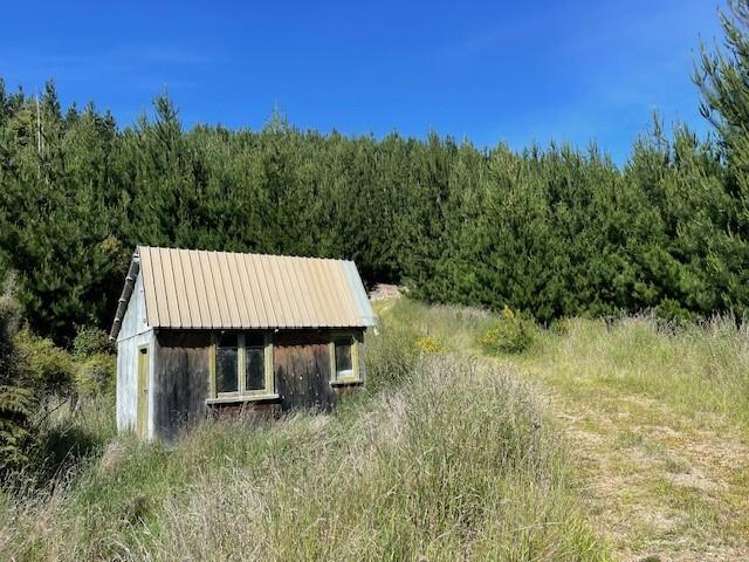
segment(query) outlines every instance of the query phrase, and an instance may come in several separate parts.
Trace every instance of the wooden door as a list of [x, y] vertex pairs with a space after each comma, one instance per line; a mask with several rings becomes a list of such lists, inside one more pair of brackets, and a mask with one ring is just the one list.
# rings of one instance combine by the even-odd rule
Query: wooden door
[[139, 438], [144, 439], [147, 437], [148, 418], [148, 398], [149, 390], [148, 386], [149, 376], [149, 362], [148, 347], [138, 349], [137, 398], [137, 404], [136, 433]]

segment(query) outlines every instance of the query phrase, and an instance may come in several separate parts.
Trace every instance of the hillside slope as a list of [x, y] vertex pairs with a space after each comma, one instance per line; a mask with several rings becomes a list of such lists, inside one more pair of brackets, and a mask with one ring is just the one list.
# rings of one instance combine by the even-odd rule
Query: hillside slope
[[44, 486], [12, 482], [0, 496], [0, 560], [226, 560], [610, 560], [736, 560], [749, 558], [749, 336], [728, 319], [677, 329], [644, 317], [610, 322], [573, 319], [544, 330], [527, 326], [527, 350], [514, 353], [486, 353], [486, 333], [503, 334], [505, 317], [469, 308], [428, 306], [403, 298], [377, 302], [382, 325], [368, 337], [368, 389], [331, 415], [304, 411], [275, 422], [245, 416], [204, 422], [170, 448], [143, 444], [112, 434], [112, 404], [90, 403], [75, 417], [62, 413], [55, 428], [61, 443], [77, 443], [64, 470]]
[[[673, 328], [643, 316], [607, 324], [603, 321], [575, 319], [556, 324], [552, 330], [536, 330], [530, 349], [520, 354], [498, 354], [493, 360], [523, 379], [539, 384], [552, 416], [561, 424], [572, 452], [572, 460], [583, 484], [578, 491], [596, 531], [611, 545], [618, 559], [636, 560], [655, 555], [660, 560], [749, 560], [749, 333], [729, 319], [715, 319], [700, 326]], [[428, 307], [406, 300], [380, 306], [385, 320], [413, 330], [445, 349], [460, 349], [470, 354], [483, 354], [476, 341], [500, 320], [482, 311], [453, 307]]]
[[533, 387], [495, 363], [454, 354], [421, 353], [399, 326], [385, 326], [368, 340], [370, 389], [331, 415], [303, 411], [276, 422], [245, 416], [202, 423], [171, 448], [140, 444], [130, 439], [96, 434], [102, 418], [81, 416], [76, 431], [102, 444], [54, 480], [52, 491], [24, 490], [0, 496], [0, 559], [9, 560], [473, 560], [608, 560], [607, 550], [583, 516], [564, 440]]

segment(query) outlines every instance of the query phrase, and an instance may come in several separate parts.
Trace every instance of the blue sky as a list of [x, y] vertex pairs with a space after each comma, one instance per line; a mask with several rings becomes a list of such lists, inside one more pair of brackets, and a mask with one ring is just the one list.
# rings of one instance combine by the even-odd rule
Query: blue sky
[[216, 0], [209, 3], [175, 2], [35, 2], [32, 7], [16, 2], [4, 7], [0, 27], [0, 73], [8, 88], [36, 92], [49, 77], [56, 82], [63, 103], [93, 101], [100, 109], [110, 109], [124, 126], [149, 109], [153, 97], [166, 90], [175, 101], [185, 126], [201, 122], [238, 127], [261, 127], [276, 105], [299, 127], [380, 136], [394, 130], [419, 137], [433, 130], [484, 146], [506, 141], [515, 149], [536, 141], [544, 146], [552, 139], [584, 147], [593, 139], [619, 162], [627, 158], [633, 139], [650, 125], [652, 111], [659, 111], [667, 126], [677, 121], [689, 123], [703, 135], [708, 129], [698, 114], [698, 94], [689, 77], [701, 38], [710, 44], [720, 39], [716, 0], [545, 1], [526, 2], [331, 2], [318, 5], [308, 2], [229, 3]]

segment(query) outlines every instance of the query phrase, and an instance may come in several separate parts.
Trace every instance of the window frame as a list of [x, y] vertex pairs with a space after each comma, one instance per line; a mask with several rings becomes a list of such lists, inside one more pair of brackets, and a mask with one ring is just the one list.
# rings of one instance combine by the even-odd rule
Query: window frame
[[[349, 332], [334, 332], [328, 345], [329, 350], [330, 370], [330, 383], [332, 386], [353, 385], [360, 384], [364, 382], [361, 375], [359, 356], [359, 347], [360, 343], [356, 334]], [[336, 364], [336, 344], [345, 340], [351, 347], [351, 375], [339, 376]]]
[[[225, 392], [218, 392], [216, 384], [217, 370], [217, 357], [219, 338], [219, 334], [214, 333], [211, 337], [211, 342], [209, 366], [210, 377], [209, 386], [209, 398], [205, 401], [210, 404], [217, 403], [268, 400], [278, 398], [275, 389], [275, 383], [273, 363], [273, 341], [272, 334], [268, 332], [263, 332], [263, 350], [264, 388], [252, 390], [246, 389], [246, 382], [247, 340], [245, 332], [237, 332], [237, 391]], [[249, 347], [258, 347], [254, 344]]]

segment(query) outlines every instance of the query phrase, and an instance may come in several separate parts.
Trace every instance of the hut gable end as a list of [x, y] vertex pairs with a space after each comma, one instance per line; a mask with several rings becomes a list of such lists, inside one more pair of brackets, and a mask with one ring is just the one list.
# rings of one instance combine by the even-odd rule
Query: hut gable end
[[146, 304], [145, 291], [142, 274], [139, 272], [133, 283], [132, 291], [128, 298], [127, 303], [116, 338], [118, 342], [146, 333], [151, 329], [147, 322]]

